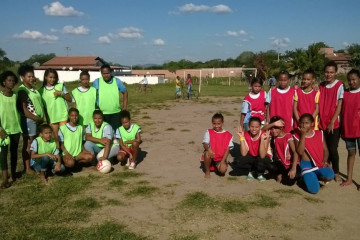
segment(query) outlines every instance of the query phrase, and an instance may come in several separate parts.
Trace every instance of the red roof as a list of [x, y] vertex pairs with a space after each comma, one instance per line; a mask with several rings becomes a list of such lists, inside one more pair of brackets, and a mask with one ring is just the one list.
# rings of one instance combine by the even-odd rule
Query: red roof
[[86, 66], [90, 67], [97, 66], [104, 64], [104, 62], [100, 57], [92, 56], [68, 56], [64, 57], [55, 57], [41, 65], [44, 66], [48, 66], [46, 67], [55, 66], [81, 66], [85, 67]]

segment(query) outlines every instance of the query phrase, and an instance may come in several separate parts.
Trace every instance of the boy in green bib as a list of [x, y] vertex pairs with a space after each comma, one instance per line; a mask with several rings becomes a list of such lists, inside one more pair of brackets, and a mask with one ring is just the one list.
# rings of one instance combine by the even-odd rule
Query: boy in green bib
[[61, 163], [61, 159], [59, 154], [59, 150], [57, 147], [56, 143], [52, 137], [52, 130], [51, 125], [45, 124], [41, 125], [39, 129], [40, 135], [39, 137], [35, 138], [30, 147], [31, 155], [31, 161], [30, 165], [35, 171], [40, 173], [40, 180], [47, 184], [46, 172], [51, 171], [54, 173], [61, 173], [65, 171], [65, 166]]
[[138, 154], [139, 150], [139, 146], [142, 142], [140, 134], [142, 129], [136, 124], [131, 123], [130, 113], [126, 110], [121, 111], [121, 120], [122, 126], [117, 129], [115, 136], [117, 138], [120, 145], [120, 150], [118, 151], [117, 158], [119, 162], [123, 161], [128, 160], [127, 165], [130, 170], [135, 169], [136, 165], [136, 161]]
[[18, 79], [14, 73], [10, 71], [6, 71], [0, 75], [0, 84], [3, 89], [0, 93], [0, 160], [0, 164], [2, 172], [2, 179], [1, 188], [6, 188], [10, 186], [8, 179], [8, 167], [7, 158], [9, 146], [10, 144], [11, 162], [11, 176], [13, 182], [16, 178], [16, 172], [18, 153], [18, 148], [21, 130], [20, 121], [20, 117], [16, 107], [17, 95], [13, 91], [13, 89], [17, 83]]
[[28, 173], [34, 172], [33, 171], [30, 166], [30, 146], [32, 142], [35, 138], [37, 134], [37, 129], [40, 124], [43, 123], [44, 111], [43, 105], [40, 94], [34, 87], [36, 80], [34, 74], [34, 66], [24, 65], [20, 66], [18, 72], [23, 82], [23, 84], [19, 87], [18, 91], [17, 108], [20, 113], [21, 118], [20, 118], [23, 135], [23, 140], [22, 157], [24, 164], [24, 170]]
[[76, 88], [72, 91], [74, 106], [76, 108], [79, 110], [79, 125], [83, 126], [87, 126], [88, 125], [93, 121], [92, 116], [94, 109], [95, 111], [96, 103], [96, 89], [93, 87], [89, 85], [90, 80], [90, 76], [88, 72], [89, 71], [82, 71], [80, 74], [80, 86]]

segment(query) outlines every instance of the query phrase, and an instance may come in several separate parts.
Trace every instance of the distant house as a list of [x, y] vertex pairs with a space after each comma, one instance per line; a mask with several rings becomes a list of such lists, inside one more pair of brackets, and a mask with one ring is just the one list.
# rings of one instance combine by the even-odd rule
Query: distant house
[[349, 62], [351, 58], [350, 54], [346, 53], [338, 53], [334, 52], [334, 48], [330, 47], [331, 48], [321, 48], [319, 52], [325, 54], [325, 57], [330, 60], [335, 62], [337, 64], [338, 68], [338, 72], [343, 73], [349, 72], [348, 71], [352, 68], [349, 66]]
[[[59, 57], [55, 57], [39, 66], [34, 67], [37, 70], [45, 70], [49, 68], [59, 70], [76, 71], [81, 70], [98, 71], [102, 65], [106, 63], [102, 58], [95, 56], [61, 56]], [[114, 71], [121, 71], [126, 68], [120, 66], [111, 66]]]

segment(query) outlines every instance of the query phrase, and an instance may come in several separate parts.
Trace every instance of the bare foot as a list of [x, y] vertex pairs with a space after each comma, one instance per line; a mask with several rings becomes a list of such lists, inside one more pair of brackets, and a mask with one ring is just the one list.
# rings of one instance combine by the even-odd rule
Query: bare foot
[[204, 178], [210, 178], [210, 173], [206, 173], [208, 174], [205, 174]]
[[35, 174], [35, 171], [30, 168], [28, 170], [27, 168], [25, 172], [27, 173], [25, 174]]
[[282, 174], [278, 174], [280, 175], [277, 175], [276, 181], [279, 183], [281, 183], [282, 179]]
[[343, 183], [342, 181], [342, 184], [339, 185], [345, 187], [347, 186], [351, 186], [352, 185], [352, 181], [344, 181]]
[[335, 174], [335, 178], [334, 179], [337, 183], [341, 183], [342, 181], [342, 180], [339, 174], [337, 174], [339, 173]]
[[40, 178], [41, 182], [46, 183], [44, 184], [48, 184], [48, 180], [46, 178], [44, 174], [40, 174]]

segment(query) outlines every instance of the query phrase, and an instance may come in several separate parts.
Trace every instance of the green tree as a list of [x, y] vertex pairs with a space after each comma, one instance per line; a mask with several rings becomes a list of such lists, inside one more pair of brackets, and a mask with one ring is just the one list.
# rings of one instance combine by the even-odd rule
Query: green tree
[[254, 67], [254, 62], [256, 55], [256, 54], [250, 51], [243, 51], [236, 59], [237, 63], [238, 61], [239, 66], [252, 67]]
[[23, 64], [33, 65], [35, 63], [39, 63], [41, 65], [46, 62], [55, 57], [56, 57], [55, 53], [51, 53], [47, 54], [37, 54], [33, 55], [28, 59], [23, 62]]
[[350, 60], [350, 66], [359, 68], [360, 66], [360, 44], [353, 44], [347, 47], [347, 51], [350, 55], [351, 59]]

